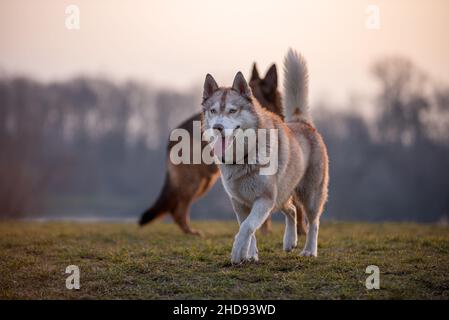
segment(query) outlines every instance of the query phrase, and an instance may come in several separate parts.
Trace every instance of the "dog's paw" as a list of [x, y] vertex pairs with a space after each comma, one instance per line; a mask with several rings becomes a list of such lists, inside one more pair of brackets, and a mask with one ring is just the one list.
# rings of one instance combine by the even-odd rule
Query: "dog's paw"
[[254, 242], [252, 239], [250, 245], [248, 252], [248, 257], [249, 261], [255, 261], [257, 262], [259, 260], [258, 255], [258, 251], [256, 243], [254, 237]]
[[251, 262], [258, 262], [259, 260], [257, 253], [256, 255], [252, 256], [250, 256], [248, 261]]
[[231, 254], [231, 263], [235, 264], [239, 264], [243, 262], [245, 260], [246, 256], [243, 252], [241, 243], [236, 239], [236, 241], [234, 242]]
[[284, 251], [287, 252], [291, 252], [295, 247], [296, 249], [296, 244], [292, 244], [284, 243], [283, 248]]
[[240, 264], [246, 262], [254, 261], [258, 261], [258, 253], [251, 255], [247, 253], [246, 254], [242, 251], [240, 251], [238, 252], [233, 250], [233, 251], [231, 254], [231, 263], [234, 264]]
[[300, 253], [300, 256], [305, 257], [317, 257], [317, 252], [313, 252], [305, 249]]
[[194, 229], [190, 229], [192, 230], [189, 230], [188, 234], [200, 237], [200, 238], [204, 238], [205, 237], [203, 232], [199, 230]]
[[255, 249], [250, 247], [249, 253], [247, 259], [245, 259], [249, 261], [253, 261], [257, 262], [259, 260], [258, 255], [258, 251], [256, 247]]
[[254, 252], [254, 248], [250, 248], [250, 239], [247, 239], [237, 235], [234, 242], [231, 254], [231, 262], [234, 264], [238, 264], [242, 263], [246, 261], [250, 261], [253, 259], [258, 259], [257, 253], [257, 247]]
[[234, 264], [239, 264], [243, 262], [243, 260], [238, 253], [236, 253], [232, 252], [231, 255], [231, 263]]
[[244, 257], [240, 256], [232, 256], [231, 254], [231, 262], [233, 265], [237, 265], [241, 264], [245, 262], [249, 262], [252, 261], [250, 257], [248, 256]]
[[293, 249], [297, 247], [297, 239], [291, 238], [287, 239], [284, 239], [283, 246], [283, 250], [287, 252], [291, 252]]
[[257, 262], [259, 261], [258, 252], [253, 253], [245, 255], [237, 255], [235, 256], [231, 255], [231, 263], [234, 264], [242, 264], [248, 262]]
[[258, 254], [256, 251], [256, 253], [248, 255], [244, 260], [247, 261], [251, 261], [258, 262], [259, 260]]
[[289, 252], [293, 250], [297, 245], [297, 241], [298, 241], [296, 228], [294, 228], [290, 225], [287, 225], [285, 231], [283, 239], [283, 250], [287, 252]]

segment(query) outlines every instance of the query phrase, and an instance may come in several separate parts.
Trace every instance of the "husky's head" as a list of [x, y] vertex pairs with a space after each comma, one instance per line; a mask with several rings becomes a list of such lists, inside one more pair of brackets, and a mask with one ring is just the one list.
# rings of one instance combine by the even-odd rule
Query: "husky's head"
[[219, 143], [215, 143], [214, 152], [220, 159], [224, 159], [225, 152], [233, 143], [237, 131], [244, 132], [249, 129], [257, 130], [259, 122], [256, 103], [253, 98], [251, 90], [242, 73], [238, 72], [234, 79], [232, 87], [219, 87], [214, 78], [209, 73], [206, 77], [204, 85], [203, 98], [203, 130], [211, 132], [212, 130]]

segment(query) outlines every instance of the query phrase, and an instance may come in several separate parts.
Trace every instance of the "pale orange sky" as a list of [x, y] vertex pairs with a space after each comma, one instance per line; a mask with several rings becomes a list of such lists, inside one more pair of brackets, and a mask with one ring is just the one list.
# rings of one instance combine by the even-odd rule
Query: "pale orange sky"
[[[343, 103], [351, 92], [370, 93], [374, 83], [368, 72], [369, 65], [378, 57], [400, 54], [409, 57], [438, 80], [449, 83], [449, 0], [374, 0], [246, 1], [238, 0], [216, 1], [211, 0], [173, 1], [74, 0], [70, 1], [46, 0], [1, 0], [0, 5], [0, 70], [7, 73], [25, 73], [43, 80], [65, 79], [75, 74], [105, 75], [117, 81], [135, 78], [161, 86], [182, 89], [200, 86], [206, 73], [212, 73], [220, 84], [230, 85], [237, 70], [248, 74], [253, 61], [257, 61], [263, 73], [272, 61], [281, 66], [282, 58], [289, 46], [295, 48], [304, 54], [309, 63], [312, 103], [322, 99]], [[81, 30], [70, 31], [65, 28], [65, 7], [74, 3], [80, 7]], [[380, 30], [375, 31], [365, 28], [366, 8], [370, 3], [380, 7]]]

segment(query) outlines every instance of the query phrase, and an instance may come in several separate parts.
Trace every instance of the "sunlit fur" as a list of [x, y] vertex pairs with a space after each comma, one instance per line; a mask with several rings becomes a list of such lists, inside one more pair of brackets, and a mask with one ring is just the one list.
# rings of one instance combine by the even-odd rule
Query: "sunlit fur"
[[224, 187], [229, 196], [240, 225], [239, 231], [235, 237], [230, 260], [236, 264], [244, 261], [259, 260], [255, 232], [273, 211], [281, 210], [285, 215], [284, 251], [291, 251], [297, 244], [297, 207], [305, 212], [308, 222], [308, 230], [305, 246], [301, 253], [302, 256], [317, 256], [319, 221], [327, 196], [328, 180], [328, 158], [325, 145], [320, 135], [305, 113], [307, 106], [302, 104], [307, 102], [307, 82], [307, 70], [305, 62], [302, 57], [291, 50], [285, 60], [285, 95], [286, 117], [293, 122], [285, 122], [278, 116], [262, 108], [252, 96], [246, 81], [241, 73], [237, 73], [231, 88], [219, 88], [212, 76], [208, 75], [205, 81], [203, 99], [203, 120], [205, 129], [212, 127], [220, 113], [215, 113], [213, 118], [207, 114], [211, 109], [221, 105], [222, 118], [226, 116], [226, 108], [228, 104], [242, 108], [234, 119], [226, 121], [227, 129], [232, 129], [239, 124], [242, 128], [267, 129], [277, 129], [279, 137], [278, 169], [275, 175], [260, 175], [261, 166], [257, 164], [223, 164], [219, 166]]

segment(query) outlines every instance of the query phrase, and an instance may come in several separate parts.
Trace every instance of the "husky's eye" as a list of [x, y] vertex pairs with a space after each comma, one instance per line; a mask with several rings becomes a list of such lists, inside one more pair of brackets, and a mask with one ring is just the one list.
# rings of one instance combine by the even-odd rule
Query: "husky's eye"
[[216, 112], [216, 110], [214, 109], [210, 109], [210, 113], [212, 114], [215, 114]]
[[230, 109], [229, 112], [231, 114], [238, 112], [237, 111], [237, 109], [233, 108], [234, 109]]

